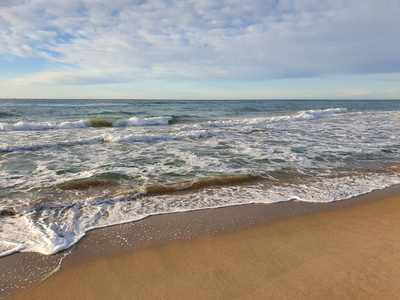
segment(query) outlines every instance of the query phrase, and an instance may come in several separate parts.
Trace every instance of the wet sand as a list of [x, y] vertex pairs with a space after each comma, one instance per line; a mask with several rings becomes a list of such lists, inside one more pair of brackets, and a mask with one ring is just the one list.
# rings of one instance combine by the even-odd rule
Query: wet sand
[[[95, 230], [82, 240], [64, 260], [60, 271], [46, 279], [14, 294], [14, 299], [223, 299], [321, 299], [325, 298], [348, 299], [396, 299], [400, 292], [400, 188], [395, 187], [345, 201], [324, 204], [304, 203], [295, 201], [270, 205], [252, 205], [156, 216], [137, 222]], [[16, 257], [25, 257], [28, 262], [34, 254], [20, 254], [4, 258], [0, 262], [12, 263]]]

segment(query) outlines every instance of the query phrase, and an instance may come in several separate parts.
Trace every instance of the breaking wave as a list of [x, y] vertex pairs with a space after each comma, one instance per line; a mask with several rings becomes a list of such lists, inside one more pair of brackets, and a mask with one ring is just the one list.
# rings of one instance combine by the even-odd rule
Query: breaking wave
[[[257, 178], [248, 174], [220, 176], [176, 183], [151, 185], [121, 192], [107, 198], [96, 198], [45, 206], [38, 206], [22, 209], [14, 208], [3, 208], [0, 212], [4, 227], [0, 234], [0, 257], [16, 252], [37, 252], [45, 254], [53, 254], [68, 248], [77, 242], [91, 229], [134, 221], [153, 215], [254, 203], [272, 203], [293, 200], [312, 202], [326, 202], [342, 200], [400, 183], [400, 177], [394, 174], [381, 177], [374, 173], [357, 176], [321, 179], [301, 184], [283, 184], [273, 185], [268, 188], [264, 187], [258, 183], [250, 184]], [[187, 189], [195, 189], [191, 192], [175, 193]], [[242, 185], [238, 183], [250, 183]]]
[[344, 108], [333, 108], [331, 109], [300, 111], [295, 114], [282, 116], [272, 117], [248, 118], [244, 119], [230, 120], [225, 120], [211, 121], [204, 124], [204, 126], [209, 127], [231, 127], [251, 125], [254, 126], [259, 126], [271, 123], [286, 121], [300, 121], [313, 119], [320, 118], [327, 115], [342, 113], [346, 113], [348, 109]]
[[[83, 120], [58, 122], [37, 122], [39, 123], [21, 121], [12, 124], [8, 123], [0, 123], [0, 131], [35, 131], [46, 130], [69, 129], [76, 129], [88, 127], [117, 127], [140, 126], [168, 125], [179, 122], [177, 117], [168, 116], [159, 117], [139, 118], [135, 116], [127, 119], [107, 118], [94, 118]], [[344, 113], [348, 112], [346, 108], [335, 108], [331, 109], [315, 110], [301, 111], [291, 115], [273, 117], [269, 117], [251, 118], [231, 120], [219, 120], [206, 122], [201, 124], [202, 127], [231, 127], [245, 125], [254, 125], [254, 126], [283, 121], [297, 121], [306, 120], [323, 117], [323, 116], [333, 114]]]
[[88, 127], [113, 127], [136, 126], [164, 125], [168, 125], [172, 118], [173, 117], [160, 117], [142, 118], [132, 117], [128, 119], [97, 118], [94, 118], [85, 120], [73, 121], [68, 121], [56, 123], [54, 122], [37, 122], [39, 123], [21, 121], [12, 124], [6, 123], [0, 123], [0, 131], [32, 131], [49, 130], [72, 129], [76, 129]]

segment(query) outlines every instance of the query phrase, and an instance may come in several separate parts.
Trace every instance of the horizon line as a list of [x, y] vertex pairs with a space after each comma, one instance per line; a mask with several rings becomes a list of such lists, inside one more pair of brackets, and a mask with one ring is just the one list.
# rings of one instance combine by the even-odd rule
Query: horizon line
[[287, 101], [285, 100], [291, 101], [295, 100], [300, 101], [379, 101], [383, 100], [386, 101], [400, 101], [400, 98], [359, 98], [355, 99], [347, 98], [206, 98], [202, 99], [188, 98], [128, 98], [42, 98], [40, 97], [36, 98], [14, 97], [6, 97], [4, 98], [0, 97], [0, 101], [3, 100], [116, 100], [137, 101], [141, 100], [142, 101], [180, 101]]

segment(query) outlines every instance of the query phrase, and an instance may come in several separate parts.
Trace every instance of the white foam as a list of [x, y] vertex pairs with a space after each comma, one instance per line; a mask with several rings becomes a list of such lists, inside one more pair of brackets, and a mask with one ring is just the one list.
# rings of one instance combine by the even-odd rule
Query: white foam
[[[90, 120], [81, 120], [77, 121], [66, 121], [58, 123], [54, 122], [30, 122], [20, 121], [16, 123], [12, 124], [6, 123], [0, 123], [0, 131], [35, 131], [50, 130], [71, 129], [75, 129], [88, 127], [92, 126]], [[116, 127], [135, 126], [141, 126], [164, 125], [168, 125], [172, 118], [173, 117], [160, 117], [144, 118], [130, 117], [132, 118], [119, 120], [115, 121], [112, 125]]]
[[28, 151], [37, 150], [45, 148], [53, 148], [69, 146], [82, 145], [91, 144], [102, 143], [104, 139], [100, 138], [95, 139], [82, 140], [74, 141], [70, 141], [62, 142], [62, 141], [55, 143], [42, 143], [34, 144], [34, 143], [27, 145], [18, 145], [14, 146], [8, 145], [0, 145], [0, 152], [10, 152], [23, 151], [27, 150]]
[[[193, 130], [198, 129], [201, 127], [230, 127], [251, 125], [256, 126], [264, 125], [269, 123], [287, 121], [298, 121], [319, 118], [327, 115], [341, 113], [346, 113], [348, 109], [342, 108], [332, 108], [334, 109], [315, 110], [301, 111], [292, 115], [288, 115], [275, 117], [247, 118], [243, 119], [225, 120], [211, 121], [201, 124], [197, 124], [190, 126], [186, 125], [181, 130]], [[78, 129], [92, 126], [90, 120], [80, 120], [76, 121], [66, 121], [58, 123], [54, 122], [29, 122], [21, 121], [12, 124], [6, 123], [0, 123], [0, 131], [37, 131], [46, 130], [69, 129]], [[139, 118], [135, 116], [128, 119], [117, 120], [111, 124], [115, 127], [138, 126], [168, 125], [172, 118], [171, 116], [162, 117]]]
[[159, 125], [167, 125], [170, 123], [168, 122], [172, 120], [172, 117], [159, 117], [145, 118], [141, 119], [136, 117], [132, 117], [128, 119], [118, 120], [112, 125], [116, 127], [133, 126], [140, 126]]
[[0, 131], [28, 131], [39, 130], [62, 129], [72, 129], [88, 127], [90, 126], [90, 122], [87, 120], [80, 120], [78, 121], [68, 121], [59, 123], [49, 122], [37, 122], [39, 123], [21, 121], [13, 124], [4, 123], [0, 123]]
[[271, 123], [292, 121], [300, 121], [313, 119], [320, 118], [327, 115], [342, 113], [346, 113], [348, 109], [344, 108], [331, 108], [333, 109], [316, 110], [300, 111], [292, 115], [279, 116], [273, 117], [247, 118], [243, 119], [226, 120], [218, 121], [211, 121], [203, 124], [203, 126], [210, 127], [226, 127], [247, 126], [249, 125], [254, 126], [258, 126], [265, 125]]
[[[2, 208], [14, 207], [18, 214], [12, 217], [1, 216], [0, 248], [4, 255], [18, 251], [36, 251], [49, 254], [70, 246], [82, 237], [88, 229], [137, 220], [149, 215], [250, 203], [266, 203], [297, 199], [303, 201], [323, 202], [340, 200], [398, 183], [398, 176], [378, 173], [398, 163], [400, 150], [400, 136], [395, 133], [400, 131], [399, 112], [349, 112], [345, 109], [329, 109], [304, 111], [280, 116], [212, 121], [196, 124], [176, 124], [169, 126], [146, 126], [168, 124], [169, 117], [141, 120], [132, 118], [118, 125], [124, 127], [87, 128], [83, 130], [3, 132], [0, 136], [0, 149], [17, 150], [41, 148], [38, 152], [27, 153], [19, 152], [1, 153], [0, 170], [2, 185], [9, 193], [1, 203]], [[134, 179], [135, 188], [148, 184], [179, 181], [224, 174], [251, 174], [269, 178], [276, 176], [281, 184], [267, 188], [259, 187], [237, 187], [233, 186], [184, 195], [153, 196], [136, 199], [106, 199], [108, 194], [104, 193], [104, 201], [90, 204], [82, 201], [84, 191], [59, 191], [64, 198], [43, 199], [31, 189], [41, 189], [45, 191], [60, 183], [71, 180], [90, 178], [105, 172], [120, 172]], [[39, 209], [23, 209], [24, 204], [32, 205], [35, 201], [46, 204], [54, 202], [56, 206]], [[296, 185], [289, 184], [289, 180], [304, 175], [315, 180]], [[323, 176], [336, 174], [342, 170], [360, 175], [334, 179]], [[71, 200], [72, 205], [57, 205], [66, 199]], [[58, 145], [74, 145], [63, 149]], [[377, 173], [363, 174], [376, 169]], [[285, 185], [285, 174], [289, 175]]]
[[165, 141], [176, 140], [187, 139], [204, 138], [208, 136], [207, 132], [203, 130], [197, 131], [186, 133], [180, 133], [182, 132], [175, 133], [153, 134], [139, 135], [141, 134], [125, 135], [121, 135], [109, 134], [104, 136], [104, 140], [107, 142], [120, 143], [129, 143], [142, 142], [149, 143], [157, 141]]
[[290, 184], [274, 186], [267, 188], [261, 185], [247, 186], [229, 186], [218, 188], [207, 188], [199, 192], [180, 195], [166, 195], [152, 196], [141, 198], [136, 195], [122, 197], [95, 202], [78, 202], [68, 206], [45, 207], [41, 209], [28, 211], [12, 217], [2, 217], [3, 228], [0, 234], [0, 257], [15, 252], [39, 252], [45, 254], [54, 254], [73, 245], [83, 237], [87, 231], [91, 229], [138, 220], [153, 215], [203, 209], [255, 203], [273, 203], [295, 199], [303, 201], [322, 202], [336, 201], [346, 199], [378, 189], [400, 183], [400, 175], [380, 175], [371, 173], [360, 176], [352, 176], [309, 181], [305, 184], [296, 185]]

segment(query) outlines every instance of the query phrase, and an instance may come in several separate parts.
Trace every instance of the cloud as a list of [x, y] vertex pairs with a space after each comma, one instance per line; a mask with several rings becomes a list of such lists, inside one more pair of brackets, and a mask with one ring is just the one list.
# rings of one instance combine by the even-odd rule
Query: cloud
[[[2, 1], [0, 5], [0, 54], [22, 57], [44, 57], [55, 66], [59, 66], [59, 70], [20, 79], [43, 84], [69, 85], [96, 82], [110, 82], [146, 79], [203, 79], [208, 78], [265, 79], [314, 77], [332, 74], [362, 74], [400, 72], [400, 40], [398, 12], [400, 8], [400, 1], [388, 0], [383, 3], [373, 0], [316, 1], [268, 0], [241, 1], [237, 0], [206, 1], [151, 0], [87, 0], [53, 1], [47, 0], [15, 1]], [[65, 66], [74, 66], [76, 70], [65, 69]]]
[[119, 73], [106, 72], [94, 70], [82, 70], [67, 69], [59, 71], [51, 71], [43, 72], [15, 79], [10, 81], [10, 84], [18, 86], [27, 85], [50, 85], [54, 86], [61, 85], [93, 85], [104, 84], [125, 83], [130, 81], [129, 77]]

